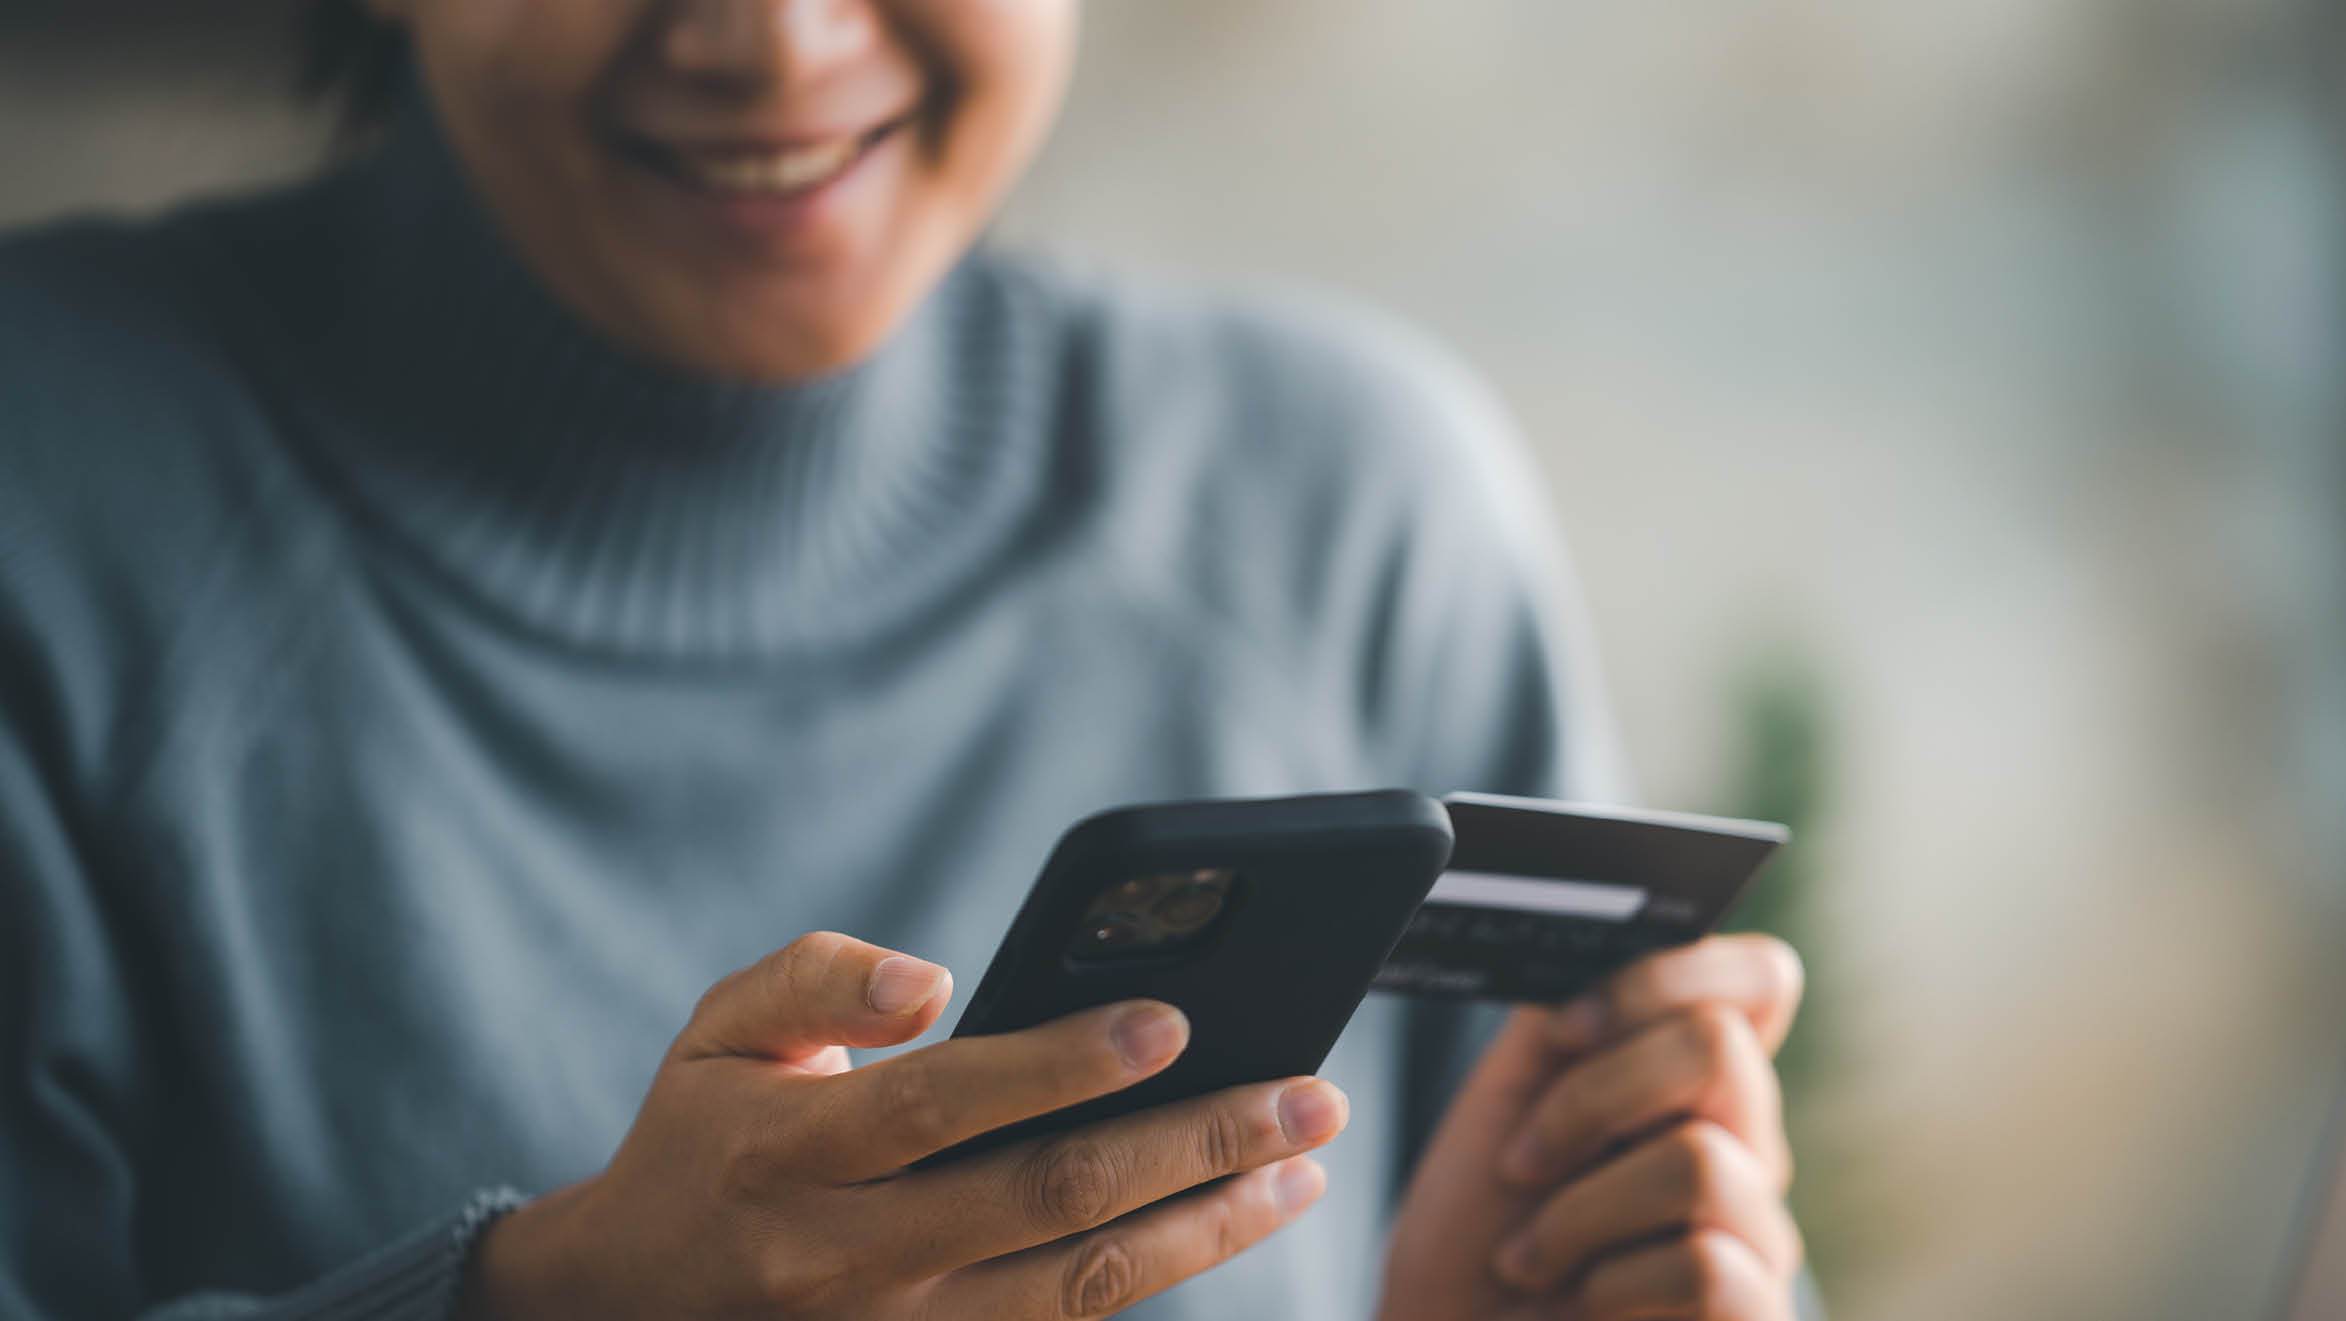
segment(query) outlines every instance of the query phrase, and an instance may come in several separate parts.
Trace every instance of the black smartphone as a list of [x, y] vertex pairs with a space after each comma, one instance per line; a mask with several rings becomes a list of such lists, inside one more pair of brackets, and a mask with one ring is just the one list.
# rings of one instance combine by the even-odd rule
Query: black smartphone
[[1119, 808], [1084, 819], [1059, 840], [952, 1033], [957, 1039], [1020, 1030], [1090, 1007], [1135, 998], [1159, 999], [1182, 1010], [1192, 1025], [1189, 1046], [1168, 1069], [1125, 1090], [993, 1131], [930, 1158], [941, 1162], [1017, 1139], [1063, 1130], [1227, 1087], [1317, 1071], [1449, 858], [1451, 823], [1440, 803], [1407, 789], [1269, 799], [1200, 801]]

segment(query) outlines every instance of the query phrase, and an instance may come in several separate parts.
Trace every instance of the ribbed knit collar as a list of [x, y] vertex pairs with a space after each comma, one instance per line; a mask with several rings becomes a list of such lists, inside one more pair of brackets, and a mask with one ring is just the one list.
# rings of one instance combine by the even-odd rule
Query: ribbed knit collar
[[[940, 603], [1018, 533], [1044, 485], [1038, 313], [1026, 288], [978, 258], [963, 263], [873, 358], [837, 376], [779, 388], [696, 378], [634, 355], [577, 320], [517, 261], [418, 99], [379, 151], [316, 190], [306, 219], [281, 218], [279, 234], [245, 237], [252, 268], [277, 287], [302, 385], [316, 423], [305, 436], [362, 515], [493, 609], [578, 646], [697, 659], [741, 658], [859, 641]], [[316, 267], [290, 254], [315, 248], [326, 260]]]

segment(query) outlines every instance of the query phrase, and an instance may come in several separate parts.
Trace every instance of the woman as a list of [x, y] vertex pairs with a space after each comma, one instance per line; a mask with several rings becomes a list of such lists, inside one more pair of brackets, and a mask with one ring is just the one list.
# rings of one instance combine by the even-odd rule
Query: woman
[[1486, 399], [1405, 333], [1278, 302], [1231, 303], [1074, 277], [971, 248], [991, 209], [1048, 126], [1072, 55], [1073, 0], [375, 1], [333, 12], [395, 92], [381, 147], [320, 181], [135, 227], [65, 226], [0, 252], [0, 823], [8, 1073], [0, 1119], [0, 1311], [10, 1315], [1050, 1317], [1136, 1309], [1149, 1317], [1789, 1317], [1799, 1239], [1779, 1200], [1789, 1167], [1769, 1058], [1796, 1006], [1798, 964], [1775, 942], [1726, 939], [1645, 961], [1578, 1006], [1514, 1015], [1475, 1063], [1451, 1014], [1371, 1003], [1316, 1079], [1254, 1086], [928, 1172], [904, 1167], [958, 1137], [1145, 1077], [1187, 1044], [1179, 1014], [1142, 1003], [849, 1068], [845, 1048], [904, 1044], [936, 1024], [1061, 827], [1116, 802], [1400, 783], [1598, 796], [1616, 787], [1527, 486]]

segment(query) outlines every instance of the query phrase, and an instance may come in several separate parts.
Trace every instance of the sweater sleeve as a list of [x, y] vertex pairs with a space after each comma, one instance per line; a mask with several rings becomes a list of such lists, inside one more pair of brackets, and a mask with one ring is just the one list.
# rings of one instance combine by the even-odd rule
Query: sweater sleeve
[[[25, 1318], [357, 1318], [415, 1321], [448, 1316], [471, 1243], [486, 1223], [521, 1200], [508, 1189], [485, 1190], [444, 1220], [272, 1299], [214, 1292], [163, 1301], [148, 1297], [139, 1256], [137, 1116], [150, 1105], [168, 1104], [143, 1066], [135, 1008], [122, 989], [131, 985], [102, 894], [85, 872], [74, 810], [26, 736], [0, 720], [0, 1061], [0, 1315]], [[20, 662], [29, 648], [9, 648]]]
[[[19, 245], [0, 261], [0, 1315], [12, 1319], [104, 1319], [108, 1316], [366, 1316], [420, 1321], [447, 1313], [472, 1238], [516, 1196], [492, 1189], [407, 1238], [273, 1299], [217, 1292], [165, 1301], [142, 1247], [167, 1230], [140, 1221], [152, 1121], [172, 1099], [154, 1061], [167, 1055], [140, 989], [158, 961], [130, 889], [98, 859], [125, 834], [103, 820], [93, 767], [105, 756], [123, 695], [144, 686], [119, 660], [142, 649], [121, 641], [122, 599], [102, 574], [67, 573], [77, 548], [101, 538], [98, 515], [73, 476], [132, 461], [96, 450], [95, 437], [161, 426], [148, 412], [90, 422], [67, 411], [126, 399], [161, 414], [175, 406], [165, 389], [66, 393], [53, 378], [134, 352], [129, 327], [151, 323], [99, 291], [52, 292], [48, 276], [74, 264]], [[172, 486], [148, 468], [130, 493]], [[221, 1214], [234, 1214], [238, 1190], [222, 1187]], [[109, 529], [142, 515], [108, 508]]]
[[520, 1203], [522, 1197], [507, 1188], [481, 1192], [454, 1215], [288, 1293], [269, 1298], [209, 1292], [176, 1299], [139, 1313], [143, 1321], [210, 1321], [229, 1318], [256, 1321], [433, 1321], [450, 1316], [473, 1242], [492, 1220]]

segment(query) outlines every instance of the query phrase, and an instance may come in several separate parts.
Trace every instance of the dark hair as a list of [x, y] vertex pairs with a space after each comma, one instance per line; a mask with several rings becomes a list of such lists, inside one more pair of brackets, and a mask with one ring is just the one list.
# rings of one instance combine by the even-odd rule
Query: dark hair
[[400, 27], [379, 17], [361, 0], [305, 0], [300, 9], [300, 61], [295, 88], [305, 100], [327, 108], [337, 119], [337, 135], [346, 143], [363, 137], [387, 120], [402, 90], [410, 66], [407, 36]]

